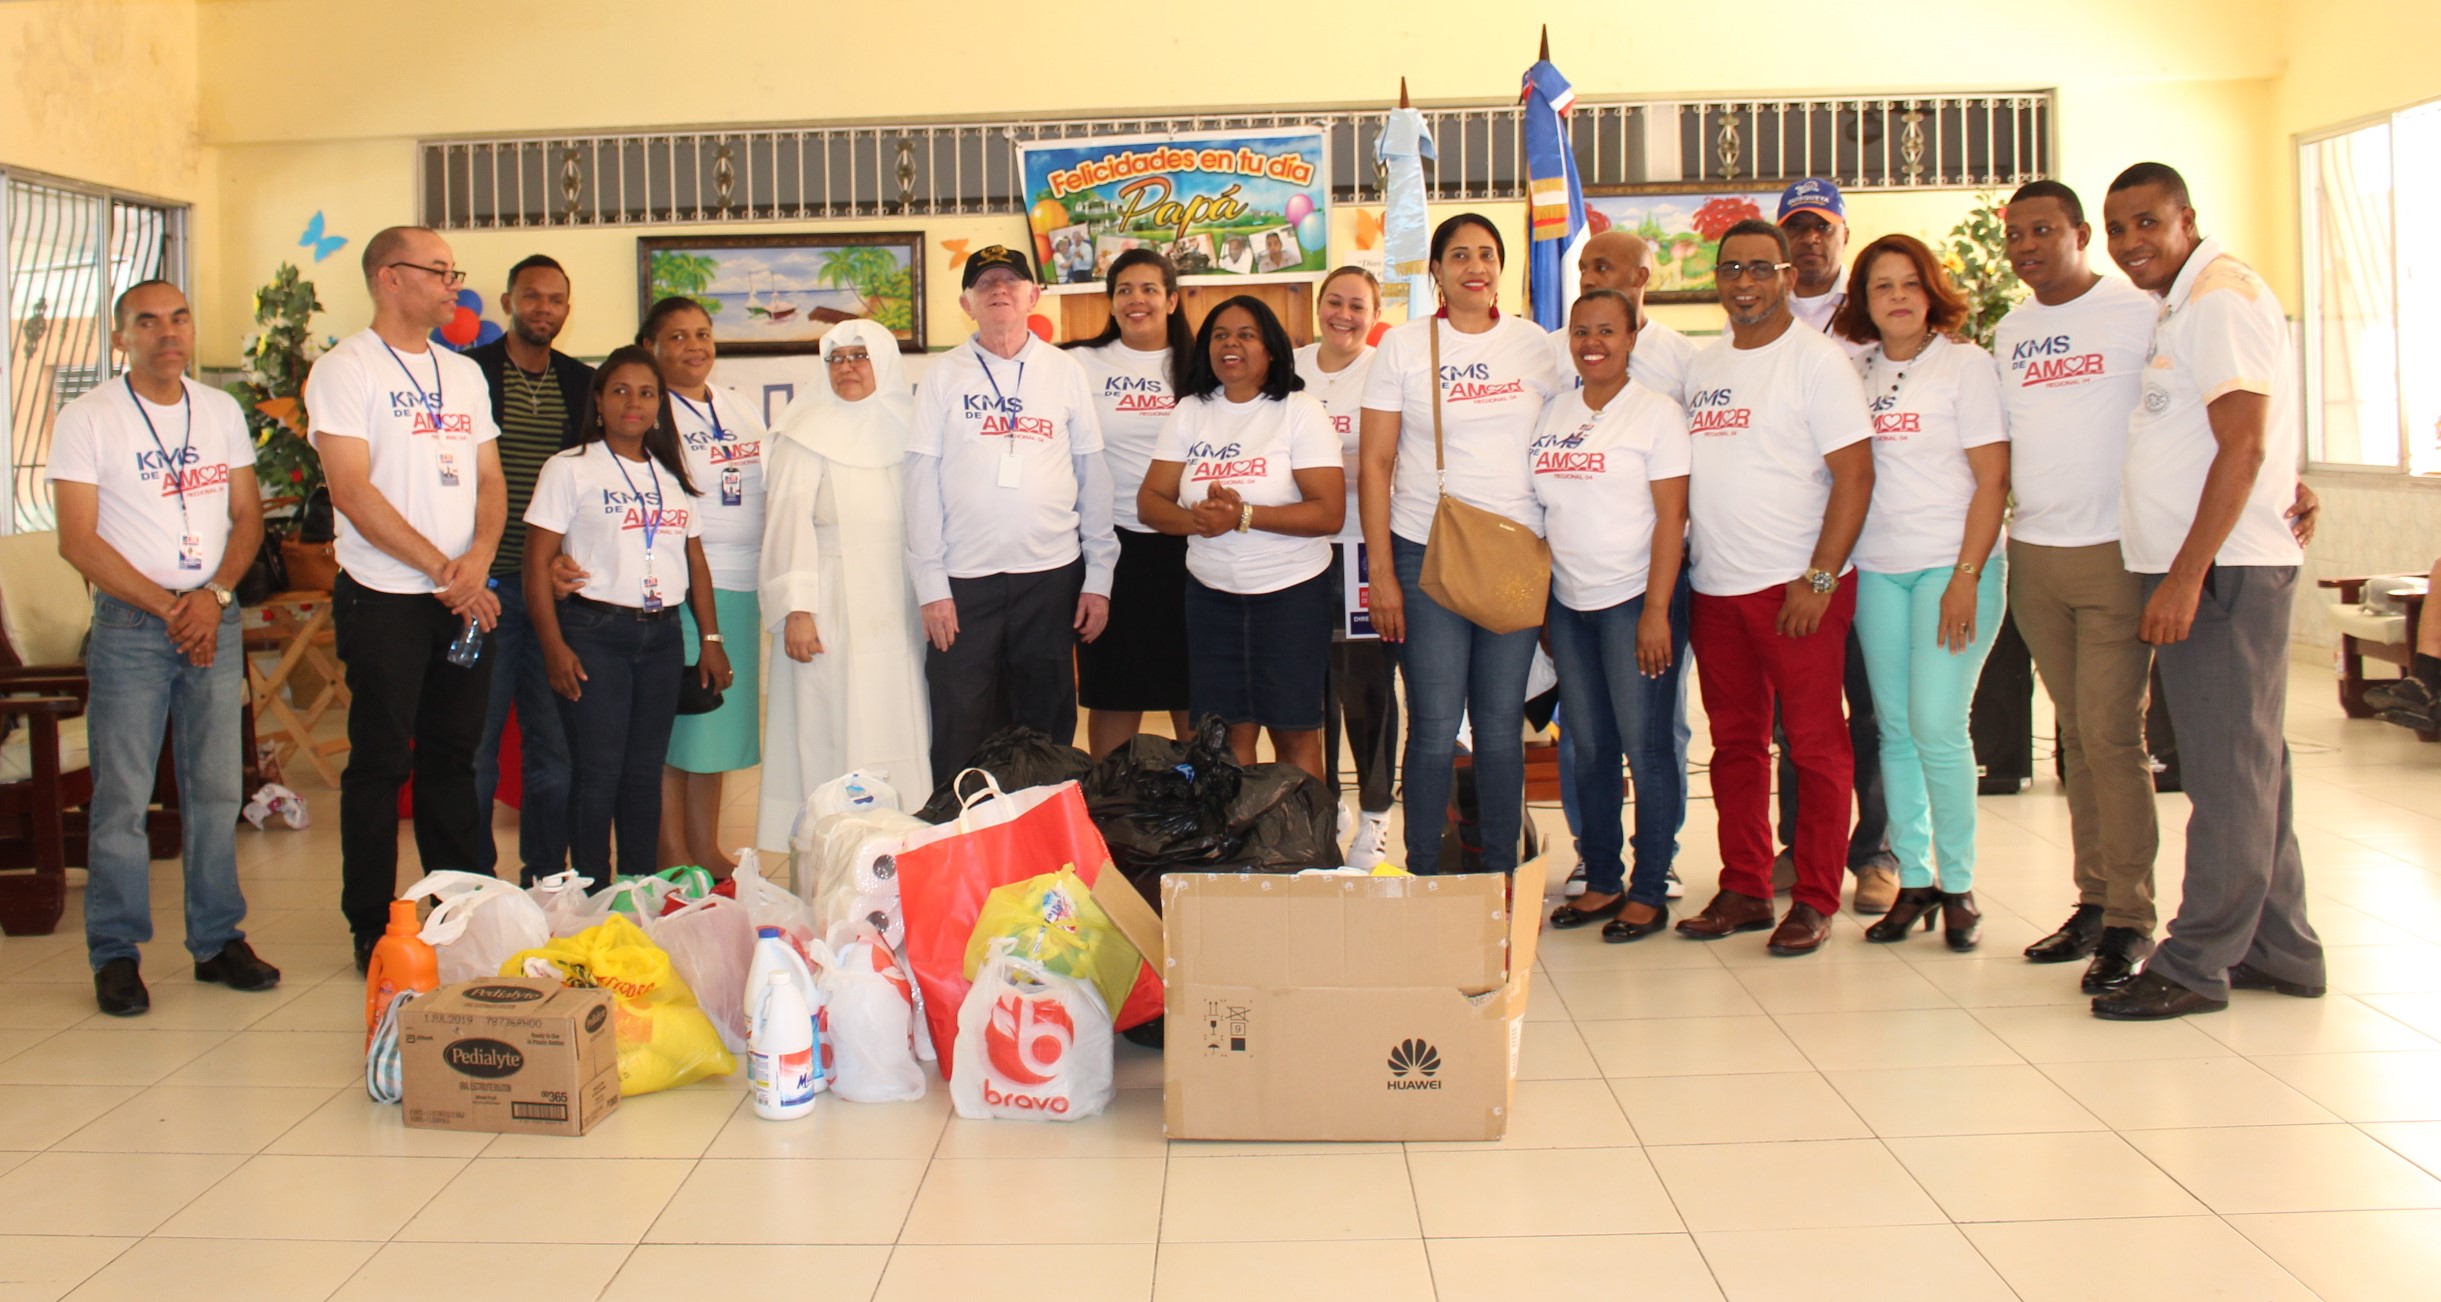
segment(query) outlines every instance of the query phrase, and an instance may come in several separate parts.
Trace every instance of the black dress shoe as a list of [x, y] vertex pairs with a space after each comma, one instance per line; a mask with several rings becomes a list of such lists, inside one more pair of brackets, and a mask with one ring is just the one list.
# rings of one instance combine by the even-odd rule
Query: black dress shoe
[[2145, 971], [2119, 990], [2095, 998], [2092, 1003], [2093, 1015], [2106, 1020], [2142, 1021], [2171, 1019], [2197, 1013], [2217, 1012], [2227, 1008], [2227, 1001], [2213, 999], [2191, 990], [2160, 974]]
[[1589, 908], [1580, 908], [1573, 904], [1562, 905], [1550, 915], [1550, 924], [1557, 929], [1571, 929], [1617, 916], [1626, 903], [1626, 897], [1623, 893], [1613, 897], [1608, 903]]
[[2029, 960], [2040, 964], [2072, 961], [2092, 954], [2104, 931], [2104, 911], [2101, 906], [2080, 904], [2065, 922], [2053, 933], [2027, 947], [2023, 955]]
[[2107, 928], [2082, 979], [2081, 988], [2087, 994], [2101, 995], [2124, 988], [2136, 977], [2138, 966], [2155, 948], [2150, 938], [2132, 928]]
[[109, 961], [95, 971], [96, 998], [100, 1011], [111, 1016], [126, 1017], [145, 1013], [149, 1008], [149, 993], [140, 977], [138, 961], [120, 957]]
[[2324, 997], [2327, 986], [2292, 982], [2273, 977], [2247, 965], [2241, 964], [2232, 967], [2227, 974], [2227, 981], [2233, 989], [2268, 991], [2296, 998], [2310, 999]]
[[1656, 908], [1653, 918], [1641, 923], [1632, 922], [1621, 916], [1606, 924], [1601, 931], [1601, 937], [1607, 943], [1625, 943], [1639, 940], [1667, 929], [1669, 925], [1669, 910], [1665, 906]]
[[361, 975], [369, 975], [369, 966], [374, 949], [379, 939], [378, 935], [359, 935], [354, 938], [354, 957], [356, 970]]
[[239, 991], [260, 991], [276, 987], [282, 977], [279, 969], [261, 959], [244, 939], [232, 939], [211, 959], [199, 961], [195, 967], [195, 979], [200, 982], [217, 982]]

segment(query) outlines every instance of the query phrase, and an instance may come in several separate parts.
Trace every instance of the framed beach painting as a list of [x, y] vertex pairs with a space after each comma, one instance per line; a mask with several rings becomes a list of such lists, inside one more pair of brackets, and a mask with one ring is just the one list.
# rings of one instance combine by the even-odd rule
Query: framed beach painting
[[804, 233], [638, 238], [639, 315], [662, 296], [681, 295], [700, 302], [711, 316], [719, 350], [734, 355], [812, 354], [831, 326], [852, 319], [871, 319], [893, 332], [903, 352], [922, 353], [926, 345], [921, 232]]
[[1653, 250], [1656, 268], [1645, 298], [1650, 303], [1715, 303], [1716, 291], [1712, 272], [1719, 235], [1741, 219], [1769, 218], [1781, 185], [1755, 186], [1731, 182], [1667, 182], [1586, 187], [1585, 199], [1589, 229], [1593, 234], [1618, 227], [1641, 235]]

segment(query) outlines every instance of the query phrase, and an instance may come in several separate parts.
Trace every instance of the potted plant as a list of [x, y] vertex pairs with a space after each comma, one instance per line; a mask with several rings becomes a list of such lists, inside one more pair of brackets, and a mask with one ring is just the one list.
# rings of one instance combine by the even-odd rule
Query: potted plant
[[2006, 259], [2004, 233], [2005, 209], [1994, 192], [1980, 192], [1968, 214], [1947, 234], [1941, 262], [1968, 303], [1968, 317], [1961, 330], [1979, 347], [1989, 350], [2001, 319], [2026, 296], [2027, 289], [2017, 278]]
[[281, 556], [285, 577], [279, 587], [328, 589], [337, 574], [329, 538], [304, 539], [309, 504], [322, 492], [324, 475], [319, 459], [307, 438], [302, 397], [307, 371], [332, 341], [311, 334], [312, 315], [321, 309], [313, 283], [303, 279], [295, 266], [283, 263], [270, 281], [256, 292], [256, 329], [244, 338], [240, 379], [228, 387], [243, 409], [256, 447], [255, 466], [266, 509], [266, 549]]

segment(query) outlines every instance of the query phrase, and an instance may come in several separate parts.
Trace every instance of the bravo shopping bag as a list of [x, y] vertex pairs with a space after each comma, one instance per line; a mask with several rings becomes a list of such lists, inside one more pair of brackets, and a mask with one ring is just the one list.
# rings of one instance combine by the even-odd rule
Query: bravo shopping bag
[[[945, 1074], [953, 1070], [960, 1012], [970, 983], [964, 975], [967, 948], [987, 897], [997, 888], [1070, 867], [1089, 888], [1109, 866], [1109, 856], [1074, 781], [1006, 793], [988, 779], [965, 799], [955, 821], [910, 835], [895, 861], [906, 929], [905, 950], [921, 994], [926, 1019]], [[1136, 979], [1113, 1021], [1120, 1030], [1154, 1019], [1162, 1012], [1159, 975], [1139, 960]]]
[[959, 1012], [956, 1063], [949, 1080], [957, 1115], [971, 1119], [1077, 1120], [1101, 1113], [1113, 1099], [1114, 1087], [1112, 1021], [1089, 984], [1067, 978], [1011, 953], [1013, 941], [995, 940]]
[[600, 988], [612, 992], [621, 1094], [629, 1096], [682, 1086], [707, 1076], [730, 1074], [737, 1066], [714, 1027], [674, 969], [670, 957], [625, 915], [614, 915], [587, 930], [514, 955], [502, 964], [497, 975], [539, 977], [579, 988]]

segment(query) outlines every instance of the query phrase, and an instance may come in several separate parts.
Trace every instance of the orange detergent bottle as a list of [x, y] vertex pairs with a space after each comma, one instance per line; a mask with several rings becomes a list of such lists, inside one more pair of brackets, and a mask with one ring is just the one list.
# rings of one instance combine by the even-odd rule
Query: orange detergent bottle
[[376, 943], [369, 961], [366, 992], [366, 1042], [368, 1047], [387, 1007], [401, 991], [430, 992], [438, 987], [436, 951], [421, 939], [417, 905], [413, 900], [394, 900], [390, 906], [390, 917], [383, 937]]

